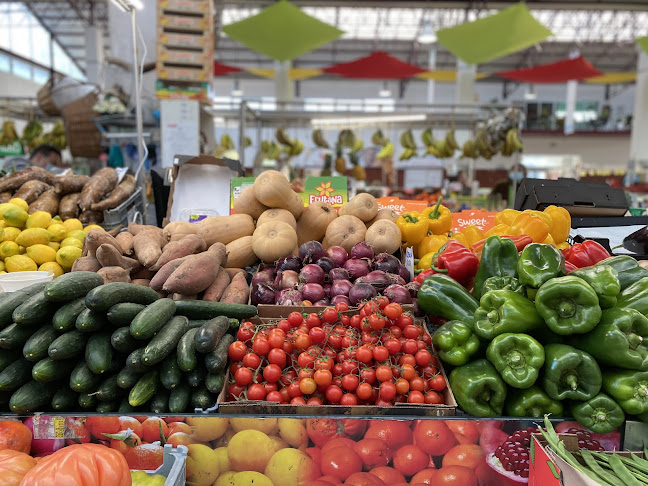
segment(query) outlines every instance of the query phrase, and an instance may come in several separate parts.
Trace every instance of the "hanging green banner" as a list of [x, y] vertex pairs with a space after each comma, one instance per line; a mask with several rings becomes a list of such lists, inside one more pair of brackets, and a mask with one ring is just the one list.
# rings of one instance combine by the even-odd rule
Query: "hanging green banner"
[[648, 37], [644, 37], [636, 39], [636, 41], [646, 54], [648, 54]]

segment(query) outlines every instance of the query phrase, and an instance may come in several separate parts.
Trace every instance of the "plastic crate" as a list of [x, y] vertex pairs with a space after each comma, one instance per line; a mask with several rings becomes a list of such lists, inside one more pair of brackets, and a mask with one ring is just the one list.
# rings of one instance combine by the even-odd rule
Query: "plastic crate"
[[107, 230], [113, 229], [121, 225], [127, 227], [129, 223], [134, 222], [143, 223], [144, 216], [146, 212], [142, 195], [142, 189], [138, 187], [135, 191], [124, 203], [113, 209], [104, 211], [104, 220], [101, 226]]
[[184, 486], [186, 481], [186, 464], [188, 447], [181, 445], [174, 449], [172, 445], [166, 444], [164, 448], [163, 465], [154, 471], [145, 471], [149, 476], [160, 475], [164, 476], [166, 479], [164, 486]]

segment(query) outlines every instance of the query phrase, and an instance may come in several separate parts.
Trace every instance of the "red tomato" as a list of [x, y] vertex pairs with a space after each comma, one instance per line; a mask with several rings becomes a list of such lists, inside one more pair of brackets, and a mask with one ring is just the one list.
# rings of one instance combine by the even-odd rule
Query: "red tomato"
[[420, 391], [411, 391], [408, 396], [407, 398], [407, 402], [410, 403], [425, 403], [424, 396]]
[[335, 333], [328, 335], [328, 342], [332, 348], [338, 350], [342, 348], [342, 336], [336, 333]]
[[410, 380], [416, 376], [416, 372], [413, 365], [406, 363], [407, 364], [402, 364], [401, 371], [401, 377], [409, 381]]
[[425, 388], [425, 380], [424, 380], [418, 376], [413, 378], [409, 381], [410, 383], [410, 389], [413, 390], [422, 392]]
[[273, 402], [281, 403], [282, 401], [282, 396], [280, 392], [276, 391], [270, 391], [266, 396], [266, 401]]
[[347, 394], [343, 394], [342, 398], [340, 400], [340, 405], [344, 405], [349, 406], [357, 405], [358, 403], [357, 396], [352, 393], [345, 393]]
[[350, 321], [350, 325], [351, 327], [356, 329], [360, 329], [361, 325], [362, 319], [360, 315], [355, 315], [351, 317]]
[[282, 369], [276, 364], [269, 364], [264, 368], [263, 372], [263, 376], [265, 380], [271, 383], [276, 383], [280, 378], [282, 373]]
[[402, 314], [403, 310], [401, 305], [397, 303], [391, 303], [387, 305], [386, 305], [383, 311], [386, 317], [393, 320], [397, 319]]
[[267, 383], [262, 383], [267, 394], [273, 391], [278, 391], [278, 387], [276, 382], [272, 383], [269, 383], [265, 382]]
[[397, 393], [396, 389], [395, 384], [385, 381], [380, 385], [379, 393], [381, 398], [388, 401], [394, 399]]
[[304, 368], [306, 369], [300, 369], [298, 373], [298, 379], [301, 380], [307, 378], [312, 378], [314, 373], [314, 370], [309, 368]]
[[390, 381], [393, 377], [393, 374], [391, 368], [387, 366], [383, 365], [376, 367], [376, 377], [379, 381], [384, 382]]
[[248, 353], [243, 357], [242, 362], [243, 366], [248, 368], [255, 369], [259, 366], [261, 361], [259, 357], [259, 356], [254, 353]]
[[247, 396], [249, 400], [258, 401], [264, 400], [266, 396], [266, 391], [262, 384], [253, 384], [248, 388], [247, 392]]
[[277, 328], [282, 330], [287, 333], [291, 330], [292, 326], [290, 324], [287, 319], [281, 319], [277, 324]]
[[331, 307], [327, 307], [324, 311], [322, 315], [322, 320], [325, 322], [329, 323], [333, 323], [337, 321], [338, 317], [338, 312], [335, 308]]
[[384, 317], [380, 316], [376, 314], [371, 314], [368, 319], [369, 324], [372, 330], [381, 330], [385, 327], [387, 322]]
[[253, 378], [253, 371], [248, 368], [241, 368], [237, 370], [234, 377], [237, 384], [243, 386], [245, 386], [251, 383]]
[[341, 399], [343, 394], [342, 390], [339, 386], [333, 385], [329, 385], [326, 390], [325, 395], [328, 401], [332, 403], [338, 403]]
[[305, 350], [311, 346], [311, 338], [306, 334], [302, 334], [295, 338], [294, 345], [297, 350]]
[[295, 397], [291, 399], [290, 404], [295, 405], [305, 405], [307, 404], [306, 400], [302, 397], [301, 396], [299, 397]]
[[340, 313], [343, 312], [345, 312], [349, 310], [349, 306], [347, 303], [343, 302], [338, 302], [335, 306], [335, 310]]
[[317, 388], [317, 384], [313, 378], [306, 378], [301, 380], [300, 379], [299, 386], [300, 390], [303, 394], [308, 395], [309, 395], [315, 392]]
[[314, 363], [314, 369], [317, 370], [332, 370], [332, 369], [334, 365], [335, 364], [333, 359], [328, 357], [324, 357], [326, 358], [318, 358]]
[[381, 362], [386, 361], [389, 357], [390, 353], [386, 347], [382, 346], [375, 346], [372, 351], [373, 355], [373, 359], [377, 362]]
[[254, 330], [249, 328], [250, 327], [243, 327], [241, 326], [237, 332], [237, 339], [243, 342], [247, 342], [251, 340], [254, 336]]
[[314, 372], [314, 379], [318, 386], [327, 386], [331, 384], [332, 378], [332, 374], [330, 370], [321, 369]]
[[427, 404], [441, 404], [445, 401], [443, 399], [437, 392], [433, 391], [428, 391], [424, 396], [424, 402]]
[[358, 376], [354, 375], [346, 375], [342, 377], [342, 388], [347, 391], [352, 391], [356, 390], [359, 384], [359, 380]]
[[228, 391], [229, 399], [231, 400], [235, 400], [241, 397], [245, 389], [246, 388], [242, 386], [235, 383], [234, 383], [230, 385], [229, 384]]
[[359, 398], [363, 400], [367, 400], [371, 398], [373, 394], [373, 390], [371, 385], [368, 383], [362, 383], [357, 387], [356, 392], [356, 394]]
[[412, 316], [409, 314], [402, 314], [396, 321], [396, 325], [402, 329], [403, 329], [407, 326], [413, 324], [414, 321]]
[[388, 298], [384, 296], [379, 296], [374, 299], [374, 301], [380, 306], [378, 307], [382, 310], [390, 303]]
[[307, 400], [307, 404], [310, 405], [323, 405], [323, 402], [321, 398], [314, 396], [315, 397], [311, 397]]
[[300, 326], [303, 322], [304, 320], [302, 314], [298, 312], [291, 312], [288, 317], [288, 322], [290, 323], [291, 327], [296, 327]]
[[416, 355], [415, 353], [416, 364], [420, 366], [427, 366], [430, 362], [432, 357], [431, 353], [427, 350], [426, 349], [422, 349], [422, 350], [417, 351]]
[[389, 329], [391, 336], [395, 338], [400, 338], [402, 334], [402, 329], [401, 331], [400, 327], [392, 325]]
[[374, 384], [376, 381], [376, 374], [374, 369], [366, 367], [361, 370], [360, 375], [361, 380], [363, 383], [365, 382], [370, 384]]
[[401, 351], [407, 354], [414, 355], [419, 350], [418, 345], [416, 340], [412, 339], [406, 339], [404, 343], [403, 342]]
[[357, 374], [358, 370], [358, 365], [356, 362], [352, 361], [345, 361], [341, 364], [342, 368], [342, 374], [346, 375], [353, 374]]
[[401, 345], [399, 340], [395, 338], [388, 338], [384, 343], [384, 347], [388, 352], [388, 354], [393, 356], [400, 352], [401, 348]]
[[418, 339], [420, 335], [421, 328], [417, 326], [413, 325], [407, 325], [403, 330], [403, 336], [404, 336], [408, 339]]
[[286, 386], [287, 386], [291, 383], [297, 379], [297, 372], [294, 370], [290, 370], [285, 372], [279, 381], [281, 385]]
[[285, 366], [287, 360], [285, 350], [279, 348], [274, 348], [269, 351], [267, 359], [269, 363], [275, 364], [279, 366], [282, 370]]
[[242, 366], [241, 362], [235, 362], [233, 361], [230, 365], [229, 369], [230, 371], [230, 375], [232, 375], [233, 376], [237, 370], [241, 368]]
[[270, 350], [270, 345], [267, 339], [263, 337], [257, 336], [254, 340], [252, 347], [253, 351], [259, 356], [263, 356], [267, 355]]
[[288, 340], [286, 340], [283, 345], [283, 348], [282, 348], [285, 353], [288, 354], [292, 353], [294, 346], [292, 342]]
[[244, 342], [240, 341], [236, 341], [230, 345], [228, 349], [228, 353], [229, 357], [233, 360], [242, 360], [246, 353], [246, 346]]
[[312, 368], [314, 363], [315, 359], [312, 355], [306, 352], [303, 352], [299, 354], [298, 359], [298, 364], [301, 368], [305, 368], [309, 367]]
[[420, 373], [421, 377], [427, 380], [428, 380], [438, 374], [438, 369], [434, 366], [432, 366], [428, 365], [421, 368], [420, 369]]
[[395, 383], [397, 394], [401, 395], [405, 395], [409, 392], [410, 386], [408, 380], [407, 380], [403, 378], [399, 378]]
[[292, 383], [288, 386], [288, 394], [289, 394], [291, 398], [299, 397], [303, 395], [303, 392], [301, 391], [300, 384], [301, 379], [300, 381], [296, 381]]
[[311, 329], [314, 327], [316, 327], [320, 326], [321, 322], [321, 321], [317, 313], [310, 313], [307, 317], [305, 322], [308, 328]]
[[373, 359], [373, 354], [372, 349], [367, 346], [363, 346], [365, 345], [359, 347], [356, 351], [356, 357], [359, 362], [364, 363], [370, 363]]
[[324, 342], [326, 338], [326, 334], [322, 328], [317, 326], [311, 328], [309, 332], [309, 336], [311, 340], [311, 343], [314, 345], [320, 344]]
[[340, 364], [335, 364], [332, 370], [334, 376], [340, 376], [343, 374], [342, 365]]
[[437, 375], [429, 380], [430, 385], [432, 389], [433, 390], [438, 392], [444, 390], [446, 387], [446, 382], [442, 375], [441, 374], [437, 374]]
[[[268, 338], [268, 342], [272, 350], [276, 348], [281, 349], [283, 348], [283, 344], [285, 340], [285, 335], [283, 335], [283, 331], [282, 330], [282, 334], [271, 332]], [[279, 331], [278, 328], [277, 331]]]

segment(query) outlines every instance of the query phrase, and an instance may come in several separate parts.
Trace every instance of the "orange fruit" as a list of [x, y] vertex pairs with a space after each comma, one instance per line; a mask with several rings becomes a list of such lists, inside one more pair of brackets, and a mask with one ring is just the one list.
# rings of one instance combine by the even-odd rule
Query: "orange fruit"
[[368, 472], [380, 478], [385, 484], [389, 485], [400, 482], [405, 482], [405, 478], [402, 473], [391, 467], [377, 467]]
[[120, 416], [119, 419], [121, 430], [125, 430], [130, 429], [141, 438], [143, 431], [141, 423], [133, 417], [125, 416]]
[[106, 437], [102, 434], [106, 433], [115, 434], [119, 432], [121, 428], [119, 417], [115, 416], [90, 416], [86, 418], [86, 426], [91, 435], [98, 439], [106, 440]]
[[411, 479], [411, 483], [421, 483], [429, 485], [435, 484], [435, 478], [438, 470], [434, 469], [425, 469], [420, 471], [414, 475]]
[[127, 449], [123, 454], [126, 459], [130, 469], [154, 470], [161, 466], [163, 462], [163, 447], [157, 444], [144, 444]]
[[142, 424], [142, 440], [149, 443], [161, 440], [161, 434], [166, 438], [169, 434], [169, 428], [165, 421], [159, 417], [148, 417]]
[[168, 436], [169, 434], [169, 436], [177, 432], [180, 432], [191, 435], [192, 431], [190, 426], [183, 422], [167, 422], [169, 430]]
[[412, 476], [422, 470], [427, 468], [429, 461], [429, 456], [416, 445], [405, 445], [396, 451], [394, 455], [393, 464], [394, 468], [406, 476]]
[[125, 430], [118, 433], [121, 434], [128, 435], [128, 437], [123, 440], [111, 438], [109, 446], [111, 448], [119, 451], [123, 454], [127, 453], [128, 449], [141, 445], [141, 440], [139, 436], [132, 431], [129, 435]]
[[473, 470], [469, 468], [461, 466], [447, 466], [438, 470], [436, 476], [434, 477], [435, 485], [444, 486], [477, 486], [478, 480]]
[[480, 431], [476, 421], [464, 420], [449, 420], [444, 422], [455, 436], [456, 439], [459, 444], [475, 444], [479, 441]]
[[475, 444], [464, 444], [455, 446], [448, 451], [444, 456], [442, 462], [442, 467], [451, 466], [462, 466], [470, 468], [474, 470], [485, 461], [485, 453], [481, 447]]
[[202, 443], [198, 441], [189, 435], [183, 432], [176, 432], [170, 434], [167, 438], [167, 442], [175, 447], [179, 445], [200, 444]]
[[455, 445], [456, 441], [455, 436], [448, 427], [445, 422], [437, 420], [418, 420], [415, 425], [413, 430], [414, 442], [424, 453], [434, 456], [439, 456], [443, 455]]
[[28, 454], [30, 453], [32, 438], [32, 433], [30, 429], [20, 421], [10, 420], [0, 422], [0, 449], [4, 450], [9, 449]]
[[370, 439], [363, 439], [354, 444], [354, 450], [359, 455], [363, 462], [364, 468], [367, 471], [380, 466], [387, 466], [391, 460], [392, 455], [390, 452], [389, 446], [385, 441], [378, 439]]
[[382, 480], [376, 476], [366, 472], [358, 472], [360, 473], [355, 473], [348, 477], [344, 484], [346, 486], [386, 486]]
[[410, 422], [393, 420], [377, 420], [371, 422], [369, 427], [364, 436], [365, 439], [369, 438], [380, 439], [388, 443], [392, 452], [404, 445], [412, 443], [412, 431], [410, 428]]

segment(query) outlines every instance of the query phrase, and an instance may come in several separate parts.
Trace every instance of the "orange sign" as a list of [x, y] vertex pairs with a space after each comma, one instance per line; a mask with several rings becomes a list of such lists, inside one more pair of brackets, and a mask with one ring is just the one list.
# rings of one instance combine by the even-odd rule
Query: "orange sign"
[[401, 214], [408, 211], [416, 211], [420, 212], [428, 207], [428, 203], [424, 201], [406, 200], [395, 197], [383, 197], [381, 198], [377, 198], [379, 209], [389, 208], [393, 210], [400, 215]]
[[465, 210], [457, 213], [453, 213], [453, 225], [452, 232], [461, 232], [466, 226], [473, 225], [477, 227], [482, 231], [485, 232], [495, 226], [494, 218], [499, 213], [480, 210]]

